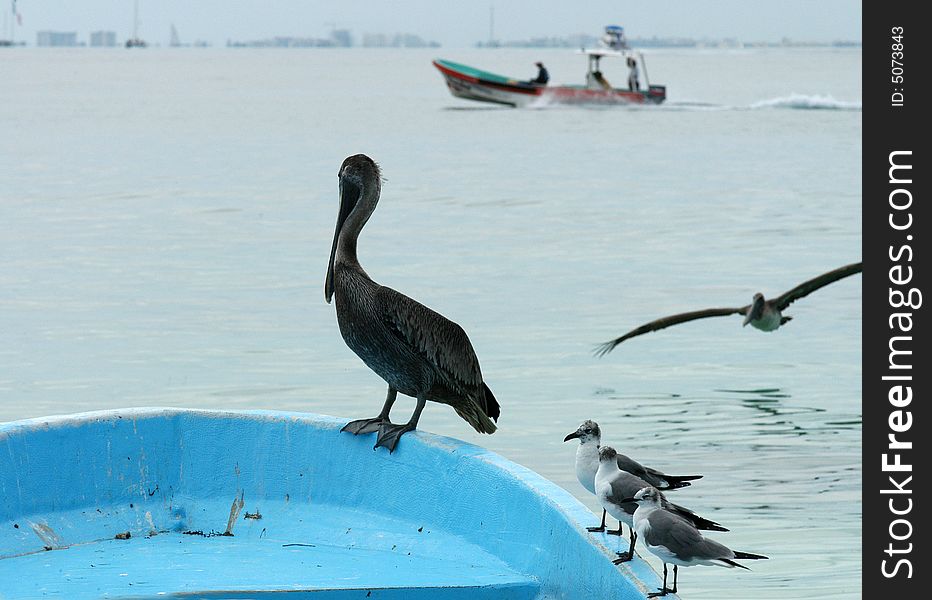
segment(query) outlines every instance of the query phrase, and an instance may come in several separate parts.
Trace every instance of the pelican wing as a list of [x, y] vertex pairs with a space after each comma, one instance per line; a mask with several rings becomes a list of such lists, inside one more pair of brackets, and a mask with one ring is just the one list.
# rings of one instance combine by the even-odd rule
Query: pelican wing
[[622, 336], [598, 346], [595, 353], [599, 356], [603, 356], [612, 350], [618, 345], [626, 340], [636, 336], [666, 328], [670, 326], [702, 318], [732, 315], [746, 313], [748, 306], [737, 308], [713, 308], [694, 311], [673, 315], [655, 320], [640, 326]]
[[426, 359], [457, 387], [469, 392], [482, 387], [483, 381], [478, 360], [467, 334], [459, 325], [416, 301], [388, 287], [382, 286], [376, 291], [374, 301], [385, 322], [406, 346]]
[[773, 301], [777, 308], [782, 311], [794, 301], [805, 296], [818, 289], [836, 281], [862, 271], [862, 263], [858, 262], [841, 267], [818, 276], [802, 283], [784, 293]]

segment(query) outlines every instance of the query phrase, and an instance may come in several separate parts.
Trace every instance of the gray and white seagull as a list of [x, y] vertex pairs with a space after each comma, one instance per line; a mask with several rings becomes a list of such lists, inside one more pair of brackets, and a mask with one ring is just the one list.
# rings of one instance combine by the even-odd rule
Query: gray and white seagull
[[595, 352], [598, 356], [603, 356], [628, 339], [675, 325], [698, 319], [739, 314], [744, 316], [743, 326], [750, 325], [757, 329], [769, 332], [777, 329], [793, 318], [782, 313], [791, 303], [829, 284], [862, 271], [862, 263], [858, 262], [835, 269], [804, 282], [775, 298], [768, 300], [759, 292], [754, 295], [751, 304], [740, 307], [728, 308], [710, 308], [677, 314], [654, 320], [638, 327], [619, 337], [598, 346]]
[[[624, 501], [636, 503], [637, 508], [634, 514], [634, 528], [648, 550], [663, 561], [663, 587], [657, 592], [649, 594], [649, 598], [677, 592], [678, 566], [710, 565], [714, 566], [748, 568], [734, 561], [744, 559], [767, 559], [767, 556], [732, 550], [720, 543], [704, 537], [695, 527], [663, 506], [662, 496], [655, 488], [645, 487]], [[674, 564], [673, 587], [667, 589], [667, 564]]]
[[[564, 438], [564, 443], [574, 438], [579, 440], [575, 458], [575, 470], [578, 481], [589, 492], [595, 494], [595, 477], [599, 467], [599, 451], [601, 443], [601, 431], [598, 423], [592, 420], [586, 420], [575, 431]], [[677, 489], [691, 485], [691, 480], [701, 479], [702, 475], [675, 476], [666, 474], [656, 469], [644, 466], [624, 454], [617, 453], [617, 463], [619, 468], [640, 478], [659, 490], [666, 491]], [[601, 524], [597, 527], [586, 527], [589, 532], [601, 532], [606, 530], [606, 512], [603, 508]], [[619, 530], [611, 533], [621, 535], [620, 524]]]
[[[641, 478], [619, 469], [617, 462], [617, 452], [610, 446], [604, 446], [599, 451], [600, 464], [595, 479], [595, 492], [600, 503], [607, 512], [619, 521], [619, 535], [622, 523], [629, 525], [630, 535], [630, 543], [628, 552], [618, 552], [618, 558], [613, 562], [617, 564], [633, 559], [634, 549], [638, 535], [634, 527], [633, 516], [638, 505], [631, 499], [637, 492], [645, 487], [654, 488]], [[695, 514], [692, 510], [668, 501], [661, 492], [657, 491], [659, 501], [664, 508], [680, 518], [691, 527], [698, 529], [721, 531], [729, 531], [719, 524]]]

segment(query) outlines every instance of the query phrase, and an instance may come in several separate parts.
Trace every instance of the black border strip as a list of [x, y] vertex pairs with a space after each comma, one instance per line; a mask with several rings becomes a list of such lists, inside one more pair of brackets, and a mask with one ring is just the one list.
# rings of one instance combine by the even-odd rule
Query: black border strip
[[927, 349], [931, 341], [921, 297], [927, 286], [929, 265], [923, 262], [924, 231], [928, 226], [922, 210], [926, 201], [927, 155], [922, 131], [928, 131], [927, 116], [932, 110], [922, 80], [928, 76], [927, 46], [929, 42], [928, 25], [918, 13], [922, 3], [868, 1], [864, 3], [862, 34], [863, 62], [863, 149], [862, 160], [863, 204], [863, 474], [862, 580], [864, 598], [892, 598], [923, 590], [929, 532], [920, 518], [930, 512], [920, 488], [930, 488], [925, 467], [932, 445], [924, 443], [928, 425], [932, 366]]

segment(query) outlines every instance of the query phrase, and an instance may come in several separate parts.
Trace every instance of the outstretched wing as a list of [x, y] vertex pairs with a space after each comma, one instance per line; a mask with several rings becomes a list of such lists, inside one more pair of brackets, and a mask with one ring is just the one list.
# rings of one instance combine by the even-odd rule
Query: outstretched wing
[[482, 383], [482, 375], [476, 354], [466, 333], [459, 325], [416, 301], [388, 287], [382, 286], [376, 291], [375, 300], [379, 313], [395, 334], [413, 351], [427, 360], [452, 382], [456, 382], [458, 387], [465, 387], [471, 389], [479, 388]]
[[748, 306], [737, 308], [713, 308], [687, 312], [658, 319], [640, 326], [622, 336], [598, 346], [595, 352], [597, 356], [603, 356], [612, 350], [618, 345], [626, 340], [636, 336], [666, 328], [678, 324], [702, 318], [724, 316], [735, 314], [743, 314], [748, 310]]
[[798, 299], [804, 297], [814, 291], [838, 280], [860, 272], [862, 271], [862, 263], [859, 262], [847, 265], [823, 274], [802, 283], [781, 295], [772, 301], [776, 306], [781, 311]]

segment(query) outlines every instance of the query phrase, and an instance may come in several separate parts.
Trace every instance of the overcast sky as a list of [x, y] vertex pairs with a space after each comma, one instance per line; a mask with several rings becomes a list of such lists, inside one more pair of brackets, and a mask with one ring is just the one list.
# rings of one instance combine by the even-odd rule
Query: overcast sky
[[[743, 41], [778, 41], [785, 36], [797, 41], [861, 41], [861, 0], [498, 0], [492, 1], [440, 0], [139, 0], [140, 37], [152, 44], [167, 45], [171, 23], [176, 27], [183, 43], [204, 40], [220, 46], [229, 39], [243, 41], [279, 36], [328, 37], [331, 28], [349, 29], [358, 43], [365, 33], [413, 33], [448, 47], [465, 47], [490, 38], [490, 7], [494, 7], [494, 36], [503, 41], [583, 33], [600, 35], [605, 24], [623, 25], [629, 37], [736, 38]], [[115, 31], [120, 42], [132, 34], [134, 0], [15, 0], [23, 23], [16, 30], [16, 39], [35, 45], [37, 30], [77, 31], [79, 41], [87, 41], [89, 32], [99, 30]], [[6, 7], [0, 26], [9, 24], [11, 0], [0, 0]]]

